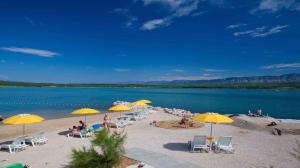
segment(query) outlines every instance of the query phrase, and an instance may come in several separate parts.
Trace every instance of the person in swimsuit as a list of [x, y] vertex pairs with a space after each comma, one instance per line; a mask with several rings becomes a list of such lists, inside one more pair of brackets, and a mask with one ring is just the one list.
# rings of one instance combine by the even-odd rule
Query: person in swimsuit
[[108, 128], [109, 127], [111, 122], [111, 118], [109, 117], [108, 113], [105, 113], [104, 117], [104, 121], [103, 124], [105, 128]]

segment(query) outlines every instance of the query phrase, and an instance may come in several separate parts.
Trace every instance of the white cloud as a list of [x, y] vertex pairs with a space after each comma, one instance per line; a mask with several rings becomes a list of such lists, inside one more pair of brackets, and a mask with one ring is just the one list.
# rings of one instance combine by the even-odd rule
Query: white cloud
[[209, 77], [207, 76], [212, 76], [212, 74], [206, 73], [204, 73], [203, 76]]
[[193, 11], [197, 10], [199, 2], [198, 0], [191, 0], [189, 3], [188, 0], [184, 1], [187, 2], [187, 3], [177, 8], [174, 14], [173, 13], [174, 17], [180, 17], [190, 15]]
[[35, 20], [30, 19], [32, 18], [26, 17], [25, 18], [25, 19], [30, 25], [35, 26], [37, 24], [33, 21]]
[[181, 5], [185, 3], [185, 1], [190, 1], [188, 0], [139, 0], [143, 2], [145, 6], [152, 4], [158, 3], [156, 4], [162, 4], [166, 6], [171, 10], [175, 10], [181, 6]]
[[184, 72], [184, 70], [182, 69], [175, 69], [172, 71], [179, 72]]
[[129, 9], [125, 8], [116, 8], [112, 10], [112, 13], [121, 14], [125, 16], [127, 20], [128, 21], [124, 22], [125, 27], [129, 28], [130, 27], [134, 24], [133, 23], [137, 21], [139, 19], [135, 16], [133, 16]]
[[123, 8], [116, 8], [111, 11], [114, 13], [128, 13], [129, 11], [129, 9]]
[[29, 48], [25, 48], [11, 47], [1, 47], [0, 49], [3, 50], [7, 51], [20, 53], [29, 54], [37, 56], [50, 58], [60, 55], [59, 53], [50, 51], [49, 50], [45, 50]]
[[300, 68], [300, 63], [296, 63], [298, 62], [294, 63], [289, 63], [275, 64], [262, 66], [261, 69], [280, 69], [295, 68]]
[[157, 28], [167, 26], [171, 24], [169, 23], [171, 23], [169, 18], [164, 18], [162, 19], [154, 19], [146, 22], [142, 25], [141, 29], [144, 30], [152, 30]]
[[136, 22], [138, 19], [138, 18], [134, 16], [128, 16], [128, 19], [125, 23], [126, 28], [127, 27], [131, 27], [135, 21]]
[[268, 30], [266, 26], [259, 27], [251, 30], [248, 30], [239, 32], [235, 32], [233, 35], [235, 36], [248, 35], [252, 37], [265, 37], [270, 35], [275, 34], [282, 32], [283, 29], [289, 26], [287, 25], [278, 25], [276, 26], [275, 26], [269, 29]]
[[208, 12], [208, 10], [204, 10], [204, 11], [195, 12], [191, 15], [194, 16], [199, 16], [204, 14]]
[[263, 26], [261, 27], [260, 27], [250, 30], [243, 31], [239, 32], [235, 32], [234, 35], [235, 36], [245, 35], [249, 35], [253, 36], [258, 33], [263, 32], [266, 28], [267, 27]]
[[161, 4], [165, 5], [171, 12], [171, 14], [165, 17], [150, 20], [144, 23], [141, 27], [142, 30], [151, 30], [162, 27], [169, 26], [172, 22], [174, 19], [179, 18], [185, 16], [187, 16], [191, 14], [198, 9], [199, 0], [142, 0], [145, 6], [149, 5], [154, 3]]
[[233, 24], [226, 27], [228, 29], [233, 29], [238, 28], [243, 26], [247, 26], [247, 24], [241, 23], [239, 24]]
[[119, 72], [129, 72], [131, 70], [129, 69], [121, 68], [118, 68], [114, 69], [114, 71]]
[[300, 11], [300, 2], [296, 2], [296, 0], [261, 0], [257, 8], [254, 9], [250, 11], [250, 13], [254, 13], [258, 11], [265, 11], [274, 13], [281, 10], [286, 9], [284, 10], [296, 11]]
[[279, 33], [283, 31], [281, 30], [285, 28], [289, 26], [287, 25], [278, 25], [274, 27], [273, 27], [266, 32], [262, 33], [257, 33], [259, 34], [254, 35], [254, 37], [265, 37], [269, 35]]
[[224, 72], [226, 70], [221, 69], [217, 69], [205, 68], [207, 69], [203, 69], [203, 71], [208, 72]]

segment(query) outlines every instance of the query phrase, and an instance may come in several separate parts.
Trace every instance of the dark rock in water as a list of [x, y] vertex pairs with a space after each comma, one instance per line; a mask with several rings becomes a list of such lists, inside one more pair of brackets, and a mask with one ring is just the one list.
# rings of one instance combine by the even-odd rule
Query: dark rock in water
[[232, 114], [227, 117], [236, 117], [241, 115], [238, 114]]
[[3, 118], [0, 117], [0, 122], [3, 121]]
[[271, 123], [266, 126], [276, 126], [278, 124], [275, 122], [271, 122]]

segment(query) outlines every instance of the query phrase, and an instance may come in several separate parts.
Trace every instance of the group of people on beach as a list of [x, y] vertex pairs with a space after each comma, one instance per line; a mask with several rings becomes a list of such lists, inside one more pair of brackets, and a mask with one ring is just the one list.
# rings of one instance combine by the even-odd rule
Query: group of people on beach
[[86, 123], [80, 120], [79, 123], [79, 125], [78, 126], [74, 126], [71, 128], [68, 129], [71, 131], [78, 131], [86, 129], [87, 127]]
[[[70, 131], [79, 131], [87, 129], [87, 124], [84, 122], [80, 120], [79, 123], [79, 125], [77, 126], [74, 125], [72, 128], [69, 128]], [[111, 123], [111, 119], [109, 115], [108, 114], [107, 112], [104, 116], [103, 121], [103, 127], [108, 128], [110, 127], [112, 122]]]
[[190, 115], [186, 112], [184, 112], [184, 113], [181, 120], [179, 124], [182, 125], [184, 126], [182, 127], [188, 128], [189, 126], [190, 121], [191, 117], [191, 115]]

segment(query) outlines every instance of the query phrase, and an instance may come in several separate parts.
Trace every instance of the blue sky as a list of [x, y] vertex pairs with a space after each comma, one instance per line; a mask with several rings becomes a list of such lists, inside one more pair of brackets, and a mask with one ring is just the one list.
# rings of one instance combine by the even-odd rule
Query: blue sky
[[111, 83], [129, 81], [176, 80], [186, 79], [190, 80], [222, 78], [231, 76], [274, 75], [300, 72], [300, 1], [292, 0], [247, 0], [243, 1], [221, 0], [133, 0], [105, 1], [91, 0], [79, 1], [55, 0], [31, 1], [1, 0], [0, 5], [0, 80], [69, 83]]

